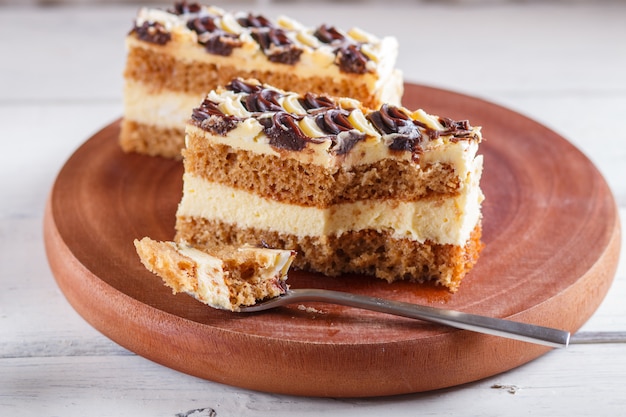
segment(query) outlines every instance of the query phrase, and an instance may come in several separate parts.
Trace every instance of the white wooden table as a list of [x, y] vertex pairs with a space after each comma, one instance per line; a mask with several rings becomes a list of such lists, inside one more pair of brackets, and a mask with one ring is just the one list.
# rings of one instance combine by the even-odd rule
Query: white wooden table
[[[206, 416], [377, 415], [490, 416], [513, 415], [626, 416], [626, 308], [626, 269], [622, 260], [611, 290], [596, 313], [575, 336], [569, 349], [553, 351], [518, 369], [463, 386], [428, 393], [369, 399], [326, 399], [289, 397], [248, 391], [190, 377], [151, 362], [115, 344], [86, 323], [68, 304], [49, 271], [42, 240], [42, 217], [45, 201], [56, 174], [73, 151], [95, 131], [122, 115], [122, 72], [125, 56], [123, 40], [137, 8], [133, 5], [92, 8], [0, 8], [0, 253], [0, 415], [41, 416]], [[589, 156], [606, 178], [616, 198], [623, 219], [626, 208], [626, 4], [522, 4], [518, 5], [393, 2], [353, 4], [339, 3], [311, 9], [309, 1], [290, 4], [263, 2], [262, 13], [273, 17], [284, 13], [311, 25], [324, 22], [344, 27], [356, 25], [373, 32], [398, 36], [401, 46], [399, 64], [407, 80], [466, 93], [502, 104], [535, 119], [562, 134]], [[254, 7], [230, 3], [229, 8]]]

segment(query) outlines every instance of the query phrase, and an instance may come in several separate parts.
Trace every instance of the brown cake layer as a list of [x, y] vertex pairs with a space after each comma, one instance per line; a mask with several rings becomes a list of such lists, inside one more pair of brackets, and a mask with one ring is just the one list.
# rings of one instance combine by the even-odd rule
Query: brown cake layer
[[153, 156], [162, 156], [170, 158], [181, 158], [181, 151], [184, 147], [185, 134], [184, 127], [176, 128], [167, 128], [140, 123], [131, 120], [123, 119], [122, 121], [119, 141], [122, 148], [125, 152], [136, 152]]
[[237, 77], [245, 79], [252, 78], [261, 80], [266, 83], [282, 89], [321, 94], [350, 97], [359, 100], [367, 107], [374, 107], [380, 105], [379, 100], [375, 98], [367, 88], [365, 83], [359, 80], [359, 75], [353, 74], [349, 77], [334, 78], [318, 76], [314, 78], [300, 77], [292, 67], [286, 67], [286, 71], [277, 71], [273, 70], [261, 71], [254, 68], [244, 68], [235, 66], [219, 65], [215, 63], [191, 61], [177, 59], [170, 53], [164, 52], [166, 47], [155, 45], [148, 45], [140, 47], [131, 47], [128, 53], [126, 68], [124, 74], [125, 78], [143, 83], [152, 91], [156, 92], [166, 89], [171, 91], [198, 94], [205, 94], [221, 85], [225, 85]]
[[191, 135], [188, 138], [188, 149], [184, 151], [185, 172], [215, 182], [250, 192], [269, 199], [292, 204], [320, 207], [327, 207], [333, 204], [373, 199], [387, 199], [392, 198], [402, 201], [413, 201], [438, 195], [457, 195], [459, 186], [459, 178], [450, 166], [439, 164], [422, 167], [408, 161], [395, 159], [384, 159], [371, 164], [365, 164], [348, 167], [339, 167], [330, 172], [324, 167], [313, 164], [303, 164], [294, 159], [277, 157], [272, 155], [261, 155], [220, 144], [211, 143], [204, 139]]
[[456, 291], [462, 279], [476, 262], [483, 245], [480, 241], [482, 231], [480, 222], [472, 232], [470, 238], [464, 247], [444, 244], [435, 244], [428, 241], [421, 243], [408, 239], [395, 239], [389, 233], [372, 230], [345, 233], [339, 236], [329, 236], [322, 239], [315, 237], [304, 237], [251, 228], [240, 228], [235, 225], [199, 218], [178, 216], [176, 226], [177, 233], [176, 240], [184, 240], [194, 245], [210, 247], [250, 244], [293, 250], [298, 252], [293, 265], [297, 268], [319, 272], [331, 276], [349, 273], [372, 275], [390, 282], [401, 279], [419, 282], [433, 281], [448, 288], [452, 291]]

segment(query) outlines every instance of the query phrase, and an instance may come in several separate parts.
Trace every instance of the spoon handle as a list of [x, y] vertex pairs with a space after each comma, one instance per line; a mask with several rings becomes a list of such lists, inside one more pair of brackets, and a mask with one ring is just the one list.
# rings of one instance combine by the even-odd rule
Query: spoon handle
[[241, 308], [241, 312], [254, 312], [297, 302], [311, 301], [324, 302], [353, 307], [427, 321], [461, 329], [559, 348], [567, 347], [569, 343], [570, 333], [566, 331], [524, 323], [460, 312], [452, 310], [419, 305], [367, 296], [329, 290], [315, 289], [297, 289], [289, 291], [284, 295], [253, 306]]

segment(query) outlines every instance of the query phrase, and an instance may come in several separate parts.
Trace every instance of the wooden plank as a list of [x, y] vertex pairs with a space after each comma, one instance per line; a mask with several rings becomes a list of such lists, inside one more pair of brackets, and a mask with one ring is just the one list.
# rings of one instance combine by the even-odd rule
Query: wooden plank
[[[42, 415], [62, 415], [66, 417], [82, 417], [86, 415], [101, 415], [104, 410], [119, 417], [134, 416], [172, 417], [197, 409], [214, 410], [217, 415], [260, 416], [292, 416], [295, 409], [301, 416], [318, 416], [324, 414], [361, 417], [388, 415], [428, 415], [447, 416], [470, 415], [493, 416], [561, 415], [585, 417], [599, 413], [605, 417], [623, 416], [626, 400], [619, 388], [626, 382], [622, 370], [626, 368], [626, 358], [622, 344], [575, 345], [565, 350], [554, 351], [518, 369], [457, 388], [419, 394], [365, 399], [339, 399], [303, 398], [267, 394], [234, 388], [184, 375], [162, 367], [137, 356], [124, 356], [0, 359], [0, 409], [7, 415], [38, 417]], [[612, 359], [611, 367], [606, 366], [607, 357]]]

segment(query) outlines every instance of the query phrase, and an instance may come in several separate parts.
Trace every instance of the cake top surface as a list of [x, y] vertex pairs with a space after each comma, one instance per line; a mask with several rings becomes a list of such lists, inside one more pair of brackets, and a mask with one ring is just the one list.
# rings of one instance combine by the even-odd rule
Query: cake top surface
[[[367, 109], [354, 99], [288, 92], [252, 80], [233, 79], [228, 85], [210, 92], [200, 106], [193, 110], [190, 123], [217, 136], [248, 138], [254, 140], [263, 132], [268, 140], [267, 144], [279, 153], [304, 154], [309, 157], [316, 154], [325, 160], [324, 165], [343, 163], [347, 159], [358, 159], [371, 163], [371, 159], [392, 157], [412, 160], [417, 163], [424, 153], [434, 149], [439, 149], [448, 144], [460, 144], [465, 147], [475, 146], [482, 140], [480, 127], [472, 127], [467, 120], [457, 121], [445, 117], [431, 115], [420, 109], [412, 112], [405, 108], [384, 104], [379, 109]], [[369, 155], [370, 161], [366, 161], [365, 153]]]
[[382, 67], [388, 67], [395, 62], [397, 51], [397, 40], [392, 37], [379, 38], [358, 28], [353, 28], [346, 31], [324, 24], [315, 28], [307, 27], [293, 19], [282, 16], [273, 21], [261, 15], [247, 12], [228, 12], [217, 7], [184, 2], [175, 2], [173, 7], [165, 9], [143, 8], [139, 11], [130, 34], [140, 40], [159, 45], [166, 45], [174, 39], [187, 40], [204, 48], [207, 53], [215, 55], [228, 56], [236, 50], [244, 50], [250, 53], [261, 52], [268, 61], [287, 65], [294, 65], [305, 61], [320, 67], [337, 66], [341, 72], [353, 74], [376, 73]]

